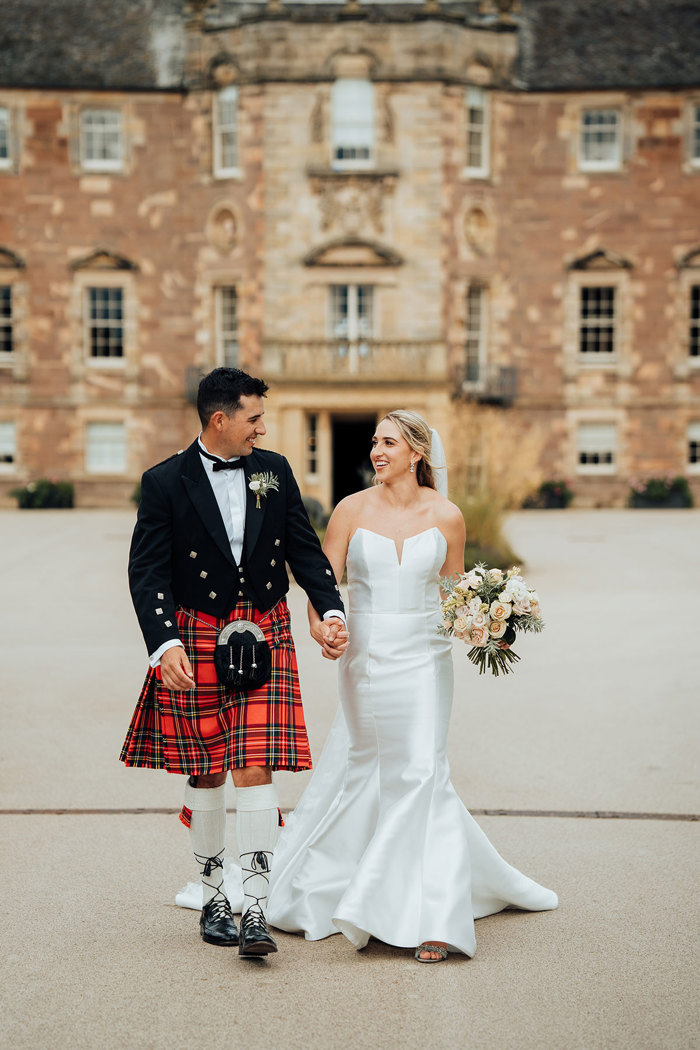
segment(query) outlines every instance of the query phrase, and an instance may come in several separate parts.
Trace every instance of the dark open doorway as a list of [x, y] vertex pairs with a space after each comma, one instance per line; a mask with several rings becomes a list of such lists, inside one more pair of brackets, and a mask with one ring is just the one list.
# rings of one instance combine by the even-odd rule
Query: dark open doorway
[[334, 506], [347, 495], [365, 488], [369, 485], [374, 474], [369, 456], [372, 438], [376, 425], [376, 417], [352, 417], [341, 416], [332, 418], [332, 497]]

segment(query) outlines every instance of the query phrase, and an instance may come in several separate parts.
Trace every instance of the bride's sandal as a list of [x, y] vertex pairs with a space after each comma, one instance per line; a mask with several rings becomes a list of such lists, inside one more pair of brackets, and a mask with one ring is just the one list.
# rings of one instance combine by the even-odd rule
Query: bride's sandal
[[[415, 959], [422, 963], [437, 963], [446, 960], [448, 956], [448, 952], [446, 948], [442, 946], [429, 943], [423, 943], [415, 950]], [[441, 958], [421, 958], [421, 952], [434, 952], [439, 954]]]

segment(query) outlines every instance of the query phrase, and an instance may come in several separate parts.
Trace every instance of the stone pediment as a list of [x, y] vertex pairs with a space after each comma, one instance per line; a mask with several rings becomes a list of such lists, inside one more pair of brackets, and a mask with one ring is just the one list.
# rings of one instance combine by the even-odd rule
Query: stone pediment
[[10, 249], [5, 247], [0, 247], [0, 269], [13, 269], [20, 270], [26, 268], [26, 264], [21, 257]]
[[606, 271], [632, 268], [632, 263], [628, 260], [616, 253], [605, 249], [598, 249], [572, 262], [568, 267], [572, 270], [601, 271]]
[[691, 269], [700, 268], [700, 247], [696, 247], [683, 256], [678, 263], [679, 269]]
[[125, 257], [106, 249], [97, 249], [85, 257], [72, 261], [69, 267], [73, 270], [89, 269], [94, 270], [105, 270], [138, 271], [138, 265]]
[[353, 238], [346, 238], [329, 242], [311, 251], [303, 259], [305, 266], [347, 267], [368, 266], [376, 267], [397, 266], [402, 265], [403, 260], [399, 254], [393, 250], [376, 242], [371, 242]]

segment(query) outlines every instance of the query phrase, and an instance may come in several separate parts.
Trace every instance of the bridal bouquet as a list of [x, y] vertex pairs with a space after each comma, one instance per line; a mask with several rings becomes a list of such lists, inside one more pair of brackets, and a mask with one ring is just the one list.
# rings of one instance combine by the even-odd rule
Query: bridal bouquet
[[483, 564], [477, 564], [470, 572], [454, 577], [441, 578], [440, 585], [447, 597], [440, 603], [444, 622], [438, 629], [442, 635], [459, 637], [471, 646], [467, 657], [479, 668], [479, 673], [485, 673], [487, 668], [495, 675], [510, 673], [513, 665], [520, 659], [512, 649], [501, 648], [500, 643], [512, 644], [518, 631], [540, 632], [544, 629], [537, 592], [528, 586], [520, 574], [519, 568], [513, 567], [504, 573], [501, 569], [490, 569]]

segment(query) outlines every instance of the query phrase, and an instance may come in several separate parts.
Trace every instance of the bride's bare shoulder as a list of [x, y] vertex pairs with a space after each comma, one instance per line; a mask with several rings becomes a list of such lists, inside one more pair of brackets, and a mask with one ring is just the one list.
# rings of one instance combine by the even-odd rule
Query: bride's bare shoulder
[[349, 495], [340, 501], [336, 506], [333, 512], [331, 520], [336, 524], [342, 525], [348, 529], [352, 527], [353, 522], [357, 520], [371, 498], [372, 494], [372, 490], [363, 490]]
[[450, 532], [457, 537], [464, 531], [464, 520], [461, 511], [457, 506], [444, 496], [434, 490], [431, 494], [432, 510], [434, 514], [438, 525], [447, 536]]

